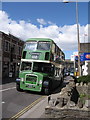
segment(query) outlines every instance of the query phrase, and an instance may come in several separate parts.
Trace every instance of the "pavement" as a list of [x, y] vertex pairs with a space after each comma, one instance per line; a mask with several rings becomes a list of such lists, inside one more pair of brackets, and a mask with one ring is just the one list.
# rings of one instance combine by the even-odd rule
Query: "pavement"
[[[21, 118], [45, 118], [45, 107], [48, 106], [48, 96], [45, 97], [45, 98], [33, 107], [27, 112], [20, 117]], [[54, 99], [58, 97], [59, 95], [59, 93], [55, 94], [52, 94], [51, 97], [52, 98]], [[19, 119], [18, 118], [18, 120], [19, 120]]]

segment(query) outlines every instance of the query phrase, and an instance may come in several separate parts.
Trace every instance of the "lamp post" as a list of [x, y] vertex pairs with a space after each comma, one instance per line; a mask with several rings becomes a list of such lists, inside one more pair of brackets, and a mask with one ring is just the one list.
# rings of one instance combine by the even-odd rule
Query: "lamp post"
[[78, 17], [78, 0], [76, 0], [76, 17], [77, 29], [77, 34], [78, 46], [78, 68], [79, 76], [81, 76], [81, 72], [80, 61], [80, 41], [79, 34], [79, 30]]
[[[81, 72], [80, 61], [80, 43], [79, 34], [79, 30], [78, 17], [78, 0], [76, 0], [76, 18], [77, 30], [77, 34], [78, 46], [78, 68], [79, 76], [81, 76]], [[62, 2], [67, 3], [72, 2], [74, 1], [67, 1], [65, 0]]]

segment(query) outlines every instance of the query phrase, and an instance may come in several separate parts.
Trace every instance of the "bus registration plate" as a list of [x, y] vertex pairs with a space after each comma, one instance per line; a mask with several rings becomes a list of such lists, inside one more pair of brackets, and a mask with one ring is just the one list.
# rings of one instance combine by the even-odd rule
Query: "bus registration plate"
[[32, 55], [32, 59], [38, 59], [38, 56], [36, 55]]
[[27, 86], [30, 88], [31, 88], [34, 86], [32, 85]]

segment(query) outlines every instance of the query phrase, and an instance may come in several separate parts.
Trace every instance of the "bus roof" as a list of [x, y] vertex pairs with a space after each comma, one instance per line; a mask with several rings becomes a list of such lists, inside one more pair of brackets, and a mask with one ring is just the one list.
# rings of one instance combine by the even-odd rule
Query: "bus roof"
[[29, 38], [31, 39], [27, 39], [26, 42], [33, 41], [49, 41], [53, 42], [53, 40], [48, 38]]

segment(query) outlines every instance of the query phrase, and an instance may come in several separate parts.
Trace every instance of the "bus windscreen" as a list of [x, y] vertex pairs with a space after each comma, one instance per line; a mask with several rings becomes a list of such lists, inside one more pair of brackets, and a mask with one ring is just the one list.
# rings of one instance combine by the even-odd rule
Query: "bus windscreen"
[[21, 67], [21, 71], [26, 70], [31, 70], [32, 63], [28, 62], [22, 62]]

